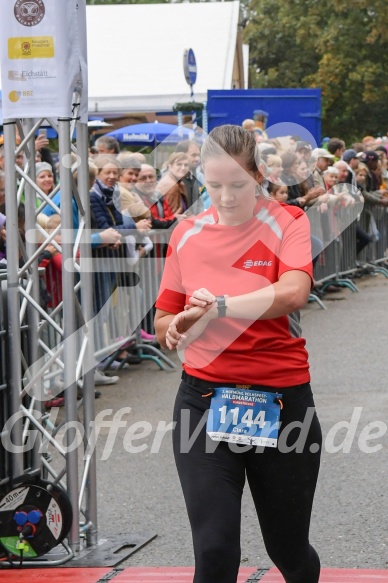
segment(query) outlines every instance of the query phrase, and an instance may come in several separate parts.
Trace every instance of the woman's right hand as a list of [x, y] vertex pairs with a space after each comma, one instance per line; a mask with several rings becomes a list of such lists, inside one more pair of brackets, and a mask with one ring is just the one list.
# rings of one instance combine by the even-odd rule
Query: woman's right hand
[[186, 310], [177, 314], [171, 322], [167, 330], [166, 337], [166, 345], [170, 350], [174, 350], [175, 348], [183, 350], [188, 345], [199, 337], [204, 331], [211, 320], [215, 317], [217, 317], [217, 313], [211, 310], [213, 303], [205, 308], [193, 306]]
[[210, 292], [205, 288], [201, 288], [194, 291], [189, 299], [187, 304], [184, 309], [187, 310], [195, 306], [209, 309], [213, 303], [215, 303], [216, 299], [215, 295]]

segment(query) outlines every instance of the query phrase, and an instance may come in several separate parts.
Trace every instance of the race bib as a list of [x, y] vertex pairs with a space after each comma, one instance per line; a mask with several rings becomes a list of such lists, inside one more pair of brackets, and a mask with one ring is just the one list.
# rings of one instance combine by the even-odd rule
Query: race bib
[[214, 441], [222, 441], [258, 446], [277, 447], [280, 412], [281, 408], [280, 404], [281, 394], [276, 393], [225, 387], [214, 388], [210, 407], [206, 430], [210, 438]]

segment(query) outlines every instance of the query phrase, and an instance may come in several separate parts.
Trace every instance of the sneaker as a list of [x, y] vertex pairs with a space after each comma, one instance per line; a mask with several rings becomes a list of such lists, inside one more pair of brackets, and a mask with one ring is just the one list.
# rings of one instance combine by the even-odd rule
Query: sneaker
[[155, 335], [150, 334], [145, 331], [146, 330], [141, 329], [141, 338], [145, 343], [148, 342], [154, 342], [155, 340]]
[[120, 362], [116, 360], [113, 360], [108, 367], [105, 361], [103, 361], [99, 363], [98, 368], [103, 370], [104, 372], [106, 369], [111, 370], [124, 369], [128, 369], [130, 368], [129, 364]]
[[112, 385], [117, 383], [120, 377], [116, 376], [110, 376], [106, 374], [102, 371], [96, 368], [94, 372], [94, 379], [95, 385]]

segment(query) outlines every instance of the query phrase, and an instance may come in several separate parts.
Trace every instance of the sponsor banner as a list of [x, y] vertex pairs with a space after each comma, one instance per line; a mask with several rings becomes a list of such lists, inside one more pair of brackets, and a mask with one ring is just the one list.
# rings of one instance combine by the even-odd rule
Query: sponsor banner
[[87, 76], [86, 35], [86, 0], [7, 0], [0, 3], [0, 52], [1, 62], [3, 118], [71, 117], [72, 113], [73, 94], [75, 89], [82, 94], [82, 121], [87, 122]]

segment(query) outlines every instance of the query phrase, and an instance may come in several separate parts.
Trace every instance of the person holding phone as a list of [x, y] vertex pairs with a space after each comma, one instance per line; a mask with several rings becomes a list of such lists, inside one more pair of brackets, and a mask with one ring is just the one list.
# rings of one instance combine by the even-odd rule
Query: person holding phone
[[40, 153], [40, 157], [39, 162], [44, 162], [50, 165], [52, 169], [54, 184], [57, 184], [58, 179], [53, 158], [50, 151], [49, 146], [48, 132], [47, 128], [40, 128], [38, 135], [35, 141], [35, 151]]
[[155, 325], [158, 342], [171, 350], [176, 349], [183, 363], [182, 379], [175, 402], [173, 441], [174, 455], [191, 525], [195, 558], [194, 583], [236, 583], [240, 562], [241, 499], [246, 479], [249, 484], [267, 551], [287, 583], [318, 583], [320, 570], [319, 557], [309, 541], [309, 525], [320, 460], [322, 437], [311, 390], [308, 357], [300, 327], [298, 310], [307, 303], [312, 283], [311, 247], [309, 222], [302, 209], [271, 200], [262, 185], [264, 169], [254, 135], [238, 126], [226, 125], [213, 129], [202, 147], [201, 155], [206, 186], [213, 205], [208, 211], [180, 223], [173, 232], [156, 306]]

